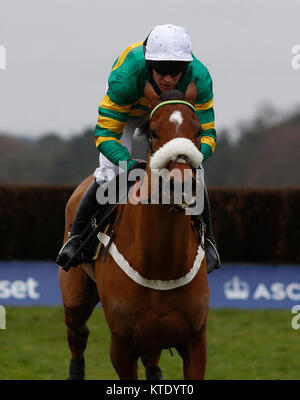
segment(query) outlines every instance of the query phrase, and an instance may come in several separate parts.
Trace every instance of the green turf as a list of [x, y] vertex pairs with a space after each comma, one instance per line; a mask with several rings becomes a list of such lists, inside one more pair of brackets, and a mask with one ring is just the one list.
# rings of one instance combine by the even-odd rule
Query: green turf
[[[293, 316], [289, 310], [274, 311], [268, 310], [253, 311], [237, 310], [211, 310], [209, 315], [208, 328], [208, 359], [206, 375], [206, 379], [299, 379], [300, 330], [294, 330], [291, 326], [291, 320]], [[63, 311], [62, 307], [6, 307], [6, 330], [0, 330], [0, 379], [65, 379], [67, 376], [70, 353], [67, 344]], [[110, 335], [101, 308], [97, 308], [88, 322], [90, 333], [89, 341], [85, 354], [87, 379], [117, 379], [116, 373], [111, 365], [109, 357]], [[162, 354], [160, 365], [165, 379], [182, 379], [182, 361], [174, 349], [172, 357], [166, 349]], [[144, 369], [139, 361], [139, 378], [144, 380]]]

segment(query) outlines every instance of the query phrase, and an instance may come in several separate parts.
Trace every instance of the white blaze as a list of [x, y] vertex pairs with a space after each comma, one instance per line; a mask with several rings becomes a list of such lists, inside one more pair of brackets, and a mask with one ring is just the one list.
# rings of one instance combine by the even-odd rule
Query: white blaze
[[176, 132], [178, 131], [179, 127], [182, 123], [183, 122], [183, 118], [181, 112], [179, 111], [175, 111], [170, 115], [169, 120], [170, 122], [175, 124], [176, 126]]

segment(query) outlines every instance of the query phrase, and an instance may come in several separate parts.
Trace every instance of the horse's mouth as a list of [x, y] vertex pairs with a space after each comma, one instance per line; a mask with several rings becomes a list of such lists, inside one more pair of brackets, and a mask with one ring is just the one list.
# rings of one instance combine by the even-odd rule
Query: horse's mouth
[[189, 180], [182, 182], [178, 181], [177, 183], [175, 178], [170, 178], [170, 201], [172, 205], [175, 205], [180, 208], [185, 209], [195, 206], [197, 199], [197, 183], [195, 178], [191, 177]]

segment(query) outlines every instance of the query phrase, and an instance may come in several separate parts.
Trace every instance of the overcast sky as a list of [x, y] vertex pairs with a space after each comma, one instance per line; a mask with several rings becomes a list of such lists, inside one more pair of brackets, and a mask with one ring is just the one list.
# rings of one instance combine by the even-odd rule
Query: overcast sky
[[292, 68], [292, 48], [300, 42], [300, 0], [153, 0], [149, 1], [133, 0], [126, 1], [78, 0], [0, 0], [0, 44], [6, 53], [6, 70], [0, 69], [0, 131], [36, 137], [54, 131], [66, 137], [96, 123], [98, 105], [104, 94], [106, 82], [112, 63], [129, 44], [143, 40], [155, 25], [170, 23], [186, 27], [192, 39], [194, 53], [208, 68], [214, 81], [216, 128], [233, 128], [239, 122], [251, 119], [260, 105], [269, 102], [282, 111], [286, 112], [300, 104], [300, 71]]

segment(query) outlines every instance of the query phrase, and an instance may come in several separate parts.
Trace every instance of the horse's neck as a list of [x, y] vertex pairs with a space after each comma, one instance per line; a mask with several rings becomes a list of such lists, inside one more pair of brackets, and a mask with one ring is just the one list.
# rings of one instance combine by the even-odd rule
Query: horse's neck
[[170, 211], [171, 205], [153, 205], [141, 205], [139, 210], [140, 218], [139, 223], [141, 232], [152, 238], [152, 239], [159, 238], [161, 245], [170, 243], [171, 244], [177, 244], [178, 240], [183, 244], [187, 239], [187, 235], [190, 229], [190, 220], [188, 216]]
[[[192, 259], [195, 255], [197, 247], [197, 242], [190, 221], [190, 217], [183, 214], [178, 214], [174, 212], [169, 212], [170, 206], [164, 205], [143, 204], [133, 205], [126, 205], [127, 211], [124, 216], [127, 221], [128, 225], [132, 227], [132, 246], [134, 246], [134, 264], [141, 268], [140, 272], [145, 273], [153, 279], [174, 279], [180, 276], [190, 268], [192, 263]], [[170, 268], [172, 269], [170, 276]]]
[[[138, 212], [140, 216], [139, 221], [139, 228], [141, 231], [142, 237], [148, 237], [153, 244], [159, 237], [159, 244], [162, 246], [170, 247], [174, 248], [180, 241], [180, 245], [183, 246], [189, 242], [189, 236], [191, 232], [191, 228], [190, 217], [184, 214], [180, 214], [177, 212], [170, 212], [172, 205], [162, 204], [150, 204], [144, 205], [140, 205]], [[151, 201], [149, 196], [156, 192], [158, 189], [158, 185], [152, 182], [149, 162], [146, 170], [148, 179], [145, 179], [140, 189], [140, 199], [147, 199]]]

